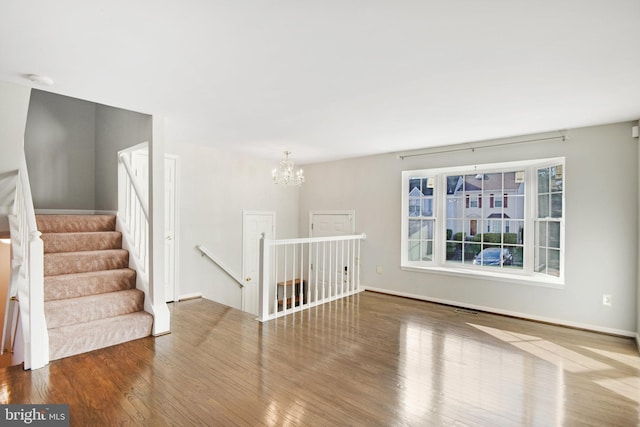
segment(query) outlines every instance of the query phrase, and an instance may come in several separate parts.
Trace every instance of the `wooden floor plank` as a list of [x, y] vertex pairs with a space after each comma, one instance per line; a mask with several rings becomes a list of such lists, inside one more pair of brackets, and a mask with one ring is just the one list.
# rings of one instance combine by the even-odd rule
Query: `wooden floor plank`
[[16, 366], [0, 370], [0, 403], [69, 403], [72, 426], [148, 425], [153, 426], [244, 425], [248, 426], [421, 425], [515, 426], [528, 425], [632, 426], [640, 424], [640, 359], [631, 339], [571, 329], [368, 292], [345, 299], [262, 324], [249, 314], [203, 299], [170, 304], [172, 319], [172, 334], [144, 339], [53, 362], [43, 369], [27, 372]]

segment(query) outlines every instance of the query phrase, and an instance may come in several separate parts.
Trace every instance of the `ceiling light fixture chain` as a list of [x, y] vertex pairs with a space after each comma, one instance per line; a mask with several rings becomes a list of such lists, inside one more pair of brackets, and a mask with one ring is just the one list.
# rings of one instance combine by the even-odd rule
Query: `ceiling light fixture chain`
[[272, 173], [272, 177], [274, 184], [278, 184], [296, 186], [300, 186], [305, 181], [304, 174], [302, 169], [295, 170], [294, 162], [288, 156], [292, 153], [289, 151], [284, 151], [285, 157], [280, 162], [278, 168], [273, 169]]

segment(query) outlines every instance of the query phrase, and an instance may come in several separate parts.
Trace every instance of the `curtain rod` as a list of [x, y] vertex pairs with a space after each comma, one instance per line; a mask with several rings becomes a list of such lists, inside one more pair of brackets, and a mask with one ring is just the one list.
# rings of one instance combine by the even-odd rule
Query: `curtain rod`
[[567, 140], [566, 134], [561, 136], [535, 139], [509, 142], [492, 144], [475, 147], [454, 148], [437, 151], [433, 151], [420, 153], [400, 155], [396, 156], [399, 160], [403, 160], [410, 157], [416, 157], [429, 155], [463, 151], [470, 150], [473, 152], [477, 149], [481, 149], [488, 148], [504, 146], [530, 143], [548, 141], [561, 139], [563, 142]]

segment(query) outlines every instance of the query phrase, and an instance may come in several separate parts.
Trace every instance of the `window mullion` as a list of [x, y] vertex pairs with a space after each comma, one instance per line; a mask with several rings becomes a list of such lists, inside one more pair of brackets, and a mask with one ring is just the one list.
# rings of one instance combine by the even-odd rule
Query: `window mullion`
[[441, 174], [438, 176], [439, 184], [439, 189], [438, 193], [440, 198], [439, 212], [438, 210], [440, 224], [439, 229], [440, 233], [439, 240], [439, 265], [443, 266], [446, 261], [446, 243], [447, 235], [446, 231], [447, 223], [446, 213], [447, 193], [447, 183], [445, 174]]
[[535, 227], [537, 215], [536, 209], [537, 191], [537, 186], [533, 184], [537, 173], [535, 168], [527, 168], [525, 171], [524, 195], [525, 201], [525, 221], [523, 240], [524, 238], [524, 248], [523, 271], [527, 274], [532, 274], [534, 270], [535, 232]]
[[435, 205], [434, 210], [435, 216], [434, 233], [434, 263], [439, 266], [444, 265], [446, 241], [446, 223], [444, 215], [446, 200], [446, 183], [444, 175], [439, 174], [435, 177], [436, 187], [434, 193], [435, 194], [434, 201]]

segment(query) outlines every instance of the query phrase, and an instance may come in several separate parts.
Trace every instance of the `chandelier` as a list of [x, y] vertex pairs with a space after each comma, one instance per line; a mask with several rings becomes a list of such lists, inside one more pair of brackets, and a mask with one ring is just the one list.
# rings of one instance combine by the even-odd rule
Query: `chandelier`
[[294, 162], [289, 159], [290, 151], [284, 151], [285, 158], [280, 161], [278, 168], [273, 169], [272, 173], [272, 177], [274, 184], [279, 184], [295, 186], [301, 185], [305, 180], [302, 169], [294, 170]]

